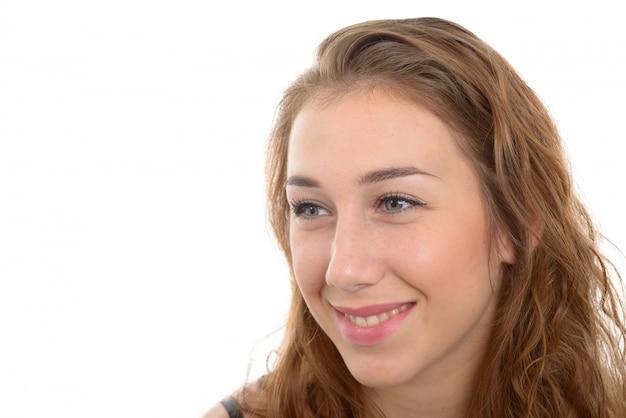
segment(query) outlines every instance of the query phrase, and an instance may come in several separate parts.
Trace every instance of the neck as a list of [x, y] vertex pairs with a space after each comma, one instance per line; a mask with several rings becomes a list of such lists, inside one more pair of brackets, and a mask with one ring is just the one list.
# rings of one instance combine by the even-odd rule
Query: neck
[[448, 374], [444, 374], [445, 378], [441, 378], [442, 374], [433, 379], [424, 378], [419, 381], [401, 385], [378, 388], [365, 388], [366, 392], [387, 418], [430, 418], [434, 417], [441, 418], [466, 418], [475, 385], [473, 383], [477, 370], [476, 365], [467, 365]]

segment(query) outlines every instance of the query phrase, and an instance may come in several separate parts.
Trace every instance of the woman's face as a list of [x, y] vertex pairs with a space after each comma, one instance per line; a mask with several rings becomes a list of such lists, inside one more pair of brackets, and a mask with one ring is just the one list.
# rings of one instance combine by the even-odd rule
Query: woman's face
[[470, 163], [459, 150], [452, 133], [443, 122], [425, 109], [378, 92], [348, 95], [324, 105], [311, 100], [299, 112], [293, 126], [289, 144], [286, 191], [292, 210], [290, 221], [290, 240], [295, 278], [308, 307], [320, 326], [334, 343], [354, 377], [365, 386], [377, 388], [405, 385], [437, 387], [473, 377], [484, 352], [493, 319], [501, 262], [510, 262], [510, 250], [491, 251], [487, 211], [479, 180]]

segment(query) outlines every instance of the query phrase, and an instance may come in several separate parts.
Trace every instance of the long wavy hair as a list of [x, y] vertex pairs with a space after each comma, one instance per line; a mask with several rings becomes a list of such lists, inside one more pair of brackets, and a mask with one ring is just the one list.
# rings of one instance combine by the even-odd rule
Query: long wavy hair
[[[459, 146], [474, 165], [482, 183], [494, 238], [497, 227], [506, 231], [515, 248], [516, 262], [504, 269], [490, 341], [474, 389], [468, 417], [626, 417], [626, 330], [619, 274], [599, 250], [600, 235], [574, 191], [570, 171], [556, 126], [542, 102], [501, 55], [465, 28], [440, 18], [371, 21], [341, 29], [320, 43], [314, 64], [288, 87], [283, 96], [269, 141], [266, 165], [269, 220], [290, 267], [289, 210], [285, 192], [288, 142], [294, 117], [311, 97], [332, 99], [360, 89], [378, 87], [429, 109], [457, 133]], [[366, 417], [383, 416], [347, 369], [335, 347], [311, 316], [294, 280], [292, 268], [292, 302], [283, 340], [274, 365], [260, 383], [252, 384], [241, 392], [238, 400], [250, 415], [266, 417]]]

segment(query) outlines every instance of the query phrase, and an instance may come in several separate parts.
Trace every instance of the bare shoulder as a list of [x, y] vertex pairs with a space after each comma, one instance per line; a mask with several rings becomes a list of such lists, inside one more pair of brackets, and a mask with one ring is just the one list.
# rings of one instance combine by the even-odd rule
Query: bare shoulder
[[[251, 401], [254, 405], [258, 405], [259, 400], [263, 397], [263, 391], [257, 381], [243, 386], [221, 402], [218, 403], [205, 413], [202, 418], [230, 418], [233, 416], [247, 418], [263, 418], [259, 416], [246, 411], [242, 411], [239, 405], [240, 399], [245, 398], [247, 403]], [[232, 415], [229, 414], [229, 410], [231, 410]]]
[[203, 417], [204, 418], [229, 418], [229, 416], [224, 406], [220, 403], [218, 403], [209, 410]]
[[[206, 413], [202, 418], [230, 418], [224, 406], [220, 402], [208, 411]], [[260, 418], [254, 415], [250, 415], [244, 412], [242, 412], [243, 418]]]

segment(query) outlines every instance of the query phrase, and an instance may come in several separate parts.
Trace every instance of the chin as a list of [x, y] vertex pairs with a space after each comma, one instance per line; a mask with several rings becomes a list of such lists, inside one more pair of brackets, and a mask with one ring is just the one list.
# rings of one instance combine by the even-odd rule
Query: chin
[[379, 373], [360, 374], [362, 375], [354, 374], [353, 372], [353, 376], [362, 386], [370, 388], [379, 388], [392, 387], [400, 385], [406, 381], [406, 379], [398, 377], [391, 376], [383, 371]]
[[397, 366], [385, 364], [376, 364], [376, 362], [369, 362], [365, 361], [358, 364], [346, 363], [349, 370], [353, 377], [363, 386], [371, 388], [380, 388], [396, 386], [407, 382], [410, 378], [407, 368], [398, 368]]

